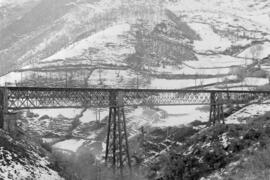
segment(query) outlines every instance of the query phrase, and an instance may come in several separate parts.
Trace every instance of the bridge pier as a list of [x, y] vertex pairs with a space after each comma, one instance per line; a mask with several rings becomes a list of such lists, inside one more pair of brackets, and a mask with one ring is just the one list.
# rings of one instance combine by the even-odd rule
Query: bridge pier
[[106, 148], [105, 161], [106, 165], [113, 168], [113, 169], [116, 174], [116, 170], [120, 170], [120, 175], [123, 176], [124, 165], [128, 166], [129, 172], [131, 169], [131, 162], [129, 153], [128, 136], [127, 137], [126, 121], [124, 111], [124, 107], [110, 107], [109, 110], [108, 128], [107, 131]]
[[213, 104], [215, 105], [210, 105], [210, 109], [209, 122], [211, 126], [211, 124], [215, 125], [217, 123], [215, 122], [221, 123], [222, 121], [223, 125], [225, 123], [224, 119], [224, 115], [223, 106], [222, 104]]
[[215, 122], [221, 123], [221, 120], [223, 124], [225, 123], [224, 119], [224, 115], [223, 104], [221, 100], [221, 96], [217, 93], [213, 92], [210, 95], [210, 107], [209, 122], [210, 126], [211, 124], [215, 125], [217, 123]]
[[115, 174], [116, 176], [119, 172], [119, 174], [122, 178], [123, 176], [124, 165], [125, 167], [126, 165], [131, 173], [131, 161], [129, 151], [128, 137], [127, 133], [126, 120], [124, 110], [123, 98], [122, 94], [117, 91], [111, 91], [109, 97], [109, 105], [110, 103], [109, 111], [109, 115], [107, 132], [106, 145], [105, 163], [107, 167], [112, 167]]

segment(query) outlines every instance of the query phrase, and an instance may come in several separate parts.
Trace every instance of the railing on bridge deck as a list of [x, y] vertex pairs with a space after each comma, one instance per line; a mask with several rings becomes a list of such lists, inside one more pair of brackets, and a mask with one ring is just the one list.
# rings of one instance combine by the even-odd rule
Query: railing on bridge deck
[[124, 106], [150, 106], [173, 105], [207, 105], [215, 103], [222, 104], [245, 104], [253, 100], [262, 98], [270, 95], [270, 92], [266, 91], [230, 91], [208, 90], [176, 90], [154, 89], [92, 89], [70, 88], [49, 88], [27, 87], [6, 87], [0, 89], [2, 96], [5, 97], [5, 105], [8, 110], [33, 109], [46, 108], [69, 108], [92, 107], [101, 107]]

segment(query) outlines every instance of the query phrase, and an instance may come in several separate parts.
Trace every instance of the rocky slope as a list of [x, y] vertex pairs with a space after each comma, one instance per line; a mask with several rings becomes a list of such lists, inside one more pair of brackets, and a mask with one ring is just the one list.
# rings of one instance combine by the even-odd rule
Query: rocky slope
[[[190, 127], [176, 130], [170, 129], [167, 133], [163, 130], [153, 132], [147, 135], [142, 146], [146, 151], [151, 153], [145, 154], [146, 158], [138, 154], [138, 156], [150, 169], [148, 176], [149, 179], [167, 180], [180, 179], [199, 179], [204, 180], [209, 179], [213, 180], [230, 179], [256, 179], [260, 177], [263, 179], [269, 178], [269, 164], [266, 159], [268, 158], [269, 142], [270, 133], [269, 128], [269, 113], [258, 118], [250, 119], [250, 123], [238, 125], [234, 124], [222, 125], [222, 124], [212, 127], [204, 128], [198, 131]], [[249, 175], [248, 170], [252, 170], [255, 174], [249, 177], [243, 173], [247, 172]], [[238, 173], [242, 173], [243, 177], [239, 176]], [[264, 174], [258, 173], [261, 171], [265, 172]], [[251, 164], [256, 162], [257, 166]]]
[[63, 178], [59, 176], [57, 172], [53, 169], [54, 165], [50, 163], [46, 151], [39, 146], [39, 145], [34, 143], [28, 138], [23, 135], [15, 139], [11, 137], [6, 133], [0, 130], [1, 137], [0, 135], [1, 142], [0, 140], [0, 160], [1, 158], [0, 165], [1, 163], [0, 170], [0, 179], [11, 180], [16, 180], [14, 179], [20, 180], [25, 179], [34, 180], [38, 179], [42, 180], [46, 180], [50, 179], [55, 180], [63, 180]]

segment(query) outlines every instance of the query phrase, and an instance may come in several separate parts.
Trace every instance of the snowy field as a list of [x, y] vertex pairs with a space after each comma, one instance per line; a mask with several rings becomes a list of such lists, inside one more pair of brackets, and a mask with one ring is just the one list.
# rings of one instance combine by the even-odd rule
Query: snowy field
[[200, 108], [202, 108], [206, 106], [190, 105], [188, 106], [160, 106], [159, 108], [168, 113], [167, 117], [161, 118], [159, 122], [154, 123], [153, 126], [160, 127], [170, 127], [176, 126], [187, 125], [192, 122], [196, 120], [198, 120], [203, 122], [207, 122], [209, 119], [209, 112], [200, 110]]
[[231, 74], [237, 67], [244, 66], [252, 64], [253, 60], [247, 59], [240, 57], [236, 57], [221, 55], [197, 55], [198, 61], [186, 61], [181, 64], [183, 65], [173, 66], [166, 66], [165, 67], [150, 68], [155, 71], [155, 73], [175, 74], [192, 75], [208, 75]]
[[13, 72], [9, 73], [6, 75], [0, 77], [0, 86], [5, 86], [6, 83], [10, 83], [14, 85], [15, 84], [19, 82], [21, 82], [22, 79], [21, 74], [21, 73], [16, 72]]
[[41, 117], [45, 115], [47, 115], [52, 118], [63, 117], [70, 119], [74, 118], [80, 114], [82, 110], [83, 109], [35, 109], [30, 111], [32, 112], [39, 115]]
[[85, 123], [87, 123], [93, 121], [99, 121], [103, 119], [107, 116], [108, 116], [109, 112], [108, 109], [102, 109], [96, 110], [98, 109], [94, 109], [90, 108], [92, 109], [88, 109], [82, 114], [84, 115], [80, 118], [80, 122]]
[[[213, 32], [213, 30], [210, 25], [203, 24], [199, 23], [190, 23], [191, 28], [196, 29], [202, 40], [198, 41], [195, 41], [194, 44], [195, 49], [197, 52], [214, 51], [223, 51], [230, 47], [232, 44], [229, 39], [222, 37]], [[212, 43], [209, 43], [210, 42]]]
[[171, 79], [173, 80], [165, 79], [152, 79], [150, 84], [149, 87], [149, 88], [166, 89], [175, 89], [184, 88], [201, 85], [209, 84], [214, 83], [221, 82], [225, 79], [232, 80], [236, 79], [236, 76], [231, 75], [231, 76], [220, 77], [216, 78], [209, 78], [205, 79], [201, 78], [193, 79], [181, 79], [177, 80]]
[[270, 42], [266, 42], [260, 45], [256, 45], [252, 46], [249, 48], [248, 48], [238, 55], [238, 57], [247, 58], [251, 58], [262, 59], [269, 56], [270, 54]]
[[67, 140], [57, 143], [52, 146], [52, 148], [62, 150], [60, 149], [65, 150], [66, 150], [70, 151], [75, 152], [79, 149], [78, 148], [82, 146], [85, 141], [86, 140], [70, 139], [68, 140]]
[[[267, 85], [269, 84], [269, 79], [267, 78], [263, 78], [247, 77], [249, 78], [244, 78], [242, 82], [234, 83], [228, 83], [216, 86], [214, 87], [217, 89], [222, 89], [239, 90], [251, 90], [256, 89], [256, 87]], [[210, 87], [209, 87], [209, 89], [214, 89]]]
[[227, 118], [226, 119], [226, 123], [231, 124], [236, 124], [247, 123], [250, 119], [258, 117], [263, 115], [268, 112], [270, 112], [270, 108], [269, 104], [252, 104], [254, 105], [250, 105], [238, 111]]
[[[267, 13], [268, 13], [268, 1], [264, 1], [257, 3], [253, 0], [234, 0], [228, 1], [214, 0], [210, 0], [206, 2], [204, 1], [187, 0], [183, 0], [175, 3], [168, 4], [167, 8], [176, 12], [184, 11], [189, 12], [194, 12], [201, 13], [202, 17], [208, 17], [211, 19], [207, 13], [211, 12], [216, 14], [219, 18], [218, 19], [219, 21], [223, 21], [226, 26], [226, 22], [229, 24], [242, 26], [248, 29], [253, 28], [258, 28], [258, 30], [264, 30], [270, 28], [270, 23], [270, 18]], [[237, 17], [241, 17], [245, 19], [245, 21], [239, 22], [232, 19]]]
[[[117, 25], [110, 27], [103, 31], [97, 33], [70, 46], [60, 51], [52, 56], [47, 58], [42, 61], [44, 62], [48, 62], [60, 59], [83, 57], [85, 54], [85, 58], [89, 58], [93, 60], [99, 60], [101, 64], [101, 62], [109, 64], [116, 64], [121, 65], [123, 59], [126, 58], [125, 54], [130, 54], [134, 52], [133, 47], [125, 43], [124, 39], [120, 35], [127, 33], [130, 29], [130, 24], [117, 24]], [[90, 48], [99, 52], [95, 53], [96, 52], [89, 53]]]

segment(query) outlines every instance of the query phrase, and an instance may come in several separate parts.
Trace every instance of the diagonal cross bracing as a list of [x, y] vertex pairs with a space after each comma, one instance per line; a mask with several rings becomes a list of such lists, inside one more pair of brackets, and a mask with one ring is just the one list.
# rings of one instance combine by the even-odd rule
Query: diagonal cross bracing
[[13, 110], [28, 109], [53, 108], [69, 108], [92, 107], [103, 107], [126, 106], [153, 106], [168, 105], [208, 105], [212, 103], [210, 98], [211, 94], [216, 98], [214, 103], [223, 104], [245, 104], [254, 101], [253, 103], [262, 103], [260, 100], [270, 96], [270, 91], [229, 91], [207, 90], [183, 90], [147, 89], [93, 89], [71, 88], [52, 88], [30, 87], [0, 87], [0, 89], [5, 90], [6, 96], [7, 109]]

